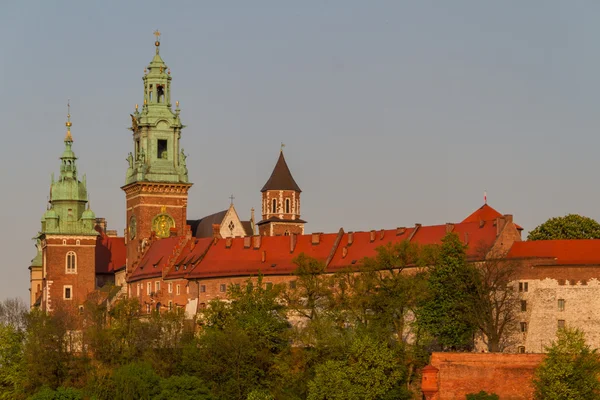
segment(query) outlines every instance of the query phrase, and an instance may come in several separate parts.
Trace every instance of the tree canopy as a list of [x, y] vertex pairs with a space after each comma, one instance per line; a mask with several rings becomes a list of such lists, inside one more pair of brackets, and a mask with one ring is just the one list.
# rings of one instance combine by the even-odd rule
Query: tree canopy
[[570, 214], [562, 217], [554, 217], [549, 219], [531, 231], [528, 236], [527, 240], [546, 240], [569, 239], [600, 239], [600, 223], [590, 218], [574, 214]]
[[557, 331], [557, 340], [550, 346], [546, 348], [547, 356], [541, 365], [537, 369], [534, 381], [536, 400], [595, 400], [600, 399], [600, 361], [595, 349], [591, 349], [586, 343], [584, 333], [578, 329], [566, 328]]

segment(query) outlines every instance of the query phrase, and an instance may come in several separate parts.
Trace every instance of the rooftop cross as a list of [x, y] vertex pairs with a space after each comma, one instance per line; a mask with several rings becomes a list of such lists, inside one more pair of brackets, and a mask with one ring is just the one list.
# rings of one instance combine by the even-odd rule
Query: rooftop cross
[[235, 198], [233, 195], [233, 194], [229, 197], [230, 201], [230, 204], [233, 205], [233, 201]]
[[285, 148], [285, 145], [282, 141], [281, 144], [280, 150], [282, 153], [284, 146]]
[[158, 55], [160, 43], [160, 38], [161, 34], [159, 30], [157, 28], [153, 33], [156, 38], [155, 44], [156, 48], [156, 52]]
[[70, 130], [71, 125], [72, 127], [72, 123], [70, 120], [70, 99], [68, 99], [67, 107], [68, 107], [67, 121], [65, 124], [65, 125], [67, 128], [67, 132], [65, 138], [65, 142], [73, 142], [73, 139]]

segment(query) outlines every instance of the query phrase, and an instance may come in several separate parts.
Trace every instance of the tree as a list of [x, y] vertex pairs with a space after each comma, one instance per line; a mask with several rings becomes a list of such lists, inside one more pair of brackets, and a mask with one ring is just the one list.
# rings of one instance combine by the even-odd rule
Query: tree
[[478, 393], [474, 393], [468, 394], [466, 396], [466, 400], [499, 400], [499, 396], [497, 394], [491, 393], [493, 394], [489, 394], [483, 390]]
[[15, 399], [19, 398], [23, 393], [22, 389], [23, 385], [23, 344], [24, 334], [11, 325], [0, 325], [0, 399], [4, 400]]
[[131, 399], [150, 400], [160, 391], [159, 382], [159, 378], [149, 364], [136, 362], [117, 368], [114, 372], [113, 377], [115, 393], [114, 400], [126, 400]]
[[29, 398], [32, 400], [82, 400], [83, 398], [82, 392], [74, 388], [66, 387], [60, 387], [55, 390], [53, 390], [47, 387], [45, 387]]
[[546, 240], [569, 239], [600, 239], [600, 223], [590, 218], [581, 216], [576, 214], [570, 214], [565, 216], [551, 218], [531, 231], [528, 236], [528, 240]]
[[[512, 344], [511, 339], [517, 328], [518, 316], [518, 297], [512, 286], [516, 273], [517, 265], [514, 261], [506, 259], [500, 254], [487, 254], [487, 258], [483, 261], [475, 264], [473, 269], [475, 286], [473, 304], [473, 316], [482, 335], [483, 340], [490, 352], [500, 352]], [[486, 256], [482, 250], [482, 259]]]
[[160, 385], [161, 392], [152, 399], [154, 400], [168, 400], [172, 399], [185, 400], [213, 400], [214, 398], [202, 380], [194, 376], [182, 375], [184, 376], [174, 376], [161, 380]]
[[557, 340], [546, 348], [547, 356], [537, 370], [534, 378], [535, 400], [591, 400], [600, 399], [600, 360], [596, 351], [586, 344], [584, 333], [578, 329], [564, 328], [557, 331]]
[[6, 299], [0, 302], [0, 325], [12, 325], [17, 329], [21, 330], [25, 329], [26, 317], [28, 311], [27, 307], [21, 298], [16, 298], [12, 299]]
[[431, 268], [427, 283], [428, 289], [428, 296], [417, 310], [417, 324], [430, 334], [439, 344], [443, 350], [467, 350], [472, 348], [474, 336], [477, 329], [477, 323], [473, 316], [474, 302], [474, 294], [477, 286], [475, 281], [476, 273], [472, 264], [467, 263], [466, 256], [466, 248], [455, 233], [449, 233], [443, 238], [439, 256]]
[[[384, 398], [393, 390], [399, 386], [404, 370], [399, 360], [391, 349], [384, 343], [379, 342], [368, 336], [362, 336], [355, 339], [352, 344], [345, 360], [329, 360], [317, 366], [315, 377], [309, 384], [309, 391], [308, 400], [372, 400]], [[410, 398], [407, 392], [401, 393], [396, 392], [393, 397], [394, 399]]]

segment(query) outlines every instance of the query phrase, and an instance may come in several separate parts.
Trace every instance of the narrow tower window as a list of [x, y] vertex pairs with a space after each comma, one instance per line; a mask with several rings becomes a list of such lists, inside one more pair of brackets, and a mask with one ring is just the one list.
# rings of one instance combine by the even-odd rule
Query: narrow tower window
[[272, 213], [276, 213], [277, 211], [277, 201], [278, 200], [274, 199], [272, 201]]
[[157, 88], [157, 99], [158, 103], [163, 103], [164, 101], [164, 89], [162, 85], [158, 85]]
[[290, 199], [286, 199], [285, 202], [285, 212], [289, 214], [290, 212]]
[[66, 273], [69, 274], [73, 274], [77, 273], [77, 266], [76, 253], [72, 251], [69, 251], [66, 256]]
[[149, 85], [149, 95], [148, 93], [149, 98], [149, 102], [152, 102], [153, 94], [153, 85]]
[[157, 158], [162, 159], [166, 159], [168, 158], [167, 145], [167, 140], [162, 139], [158, 139], [157, 142]]

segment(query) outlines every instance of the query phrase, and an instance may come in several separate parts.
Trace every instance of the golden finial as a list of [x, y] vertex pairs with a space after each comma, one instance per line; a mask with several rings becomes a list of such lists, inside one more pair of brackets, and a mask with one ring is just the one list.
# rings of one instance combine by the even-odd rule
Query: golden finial
[[147, 68], [144, 68], [144, 73], [146, 76], [147, 72]]
[[179, 101], [176, 101], [176, 107], [179, 107]]
[[158, 49], [160, 45], [160, 38], [161, 34], [159, 30], [157, 30], [159, 29], [155, 30], [153, 34], [154, 34], [156, 38], [155, 45], [157, 49], [156, 50], [158, 54]]
[[135, 109], [137, 113], [138, 110], [138, 104], [135, 104]]
[[73, 140], [70, 130], [71, 125], [72, 127], [72, 123], [70, 120], [70, 99], [68, 99], [67, 107], [68, 107], [67, 121], [65, 124], [65, 125], [67, 128], [67, 132], [65, 137], [65, 141], [69, 141], [72, 142]]
[[159, 71], [162, 75], [163, 71], [163, 67], [161, 65], [159, 68]]
[[172, 74], [171, 73], [170, 68], [168, 68], [168, 75]]
[[147, 101], [148, 100], [144, 99], [144, 105], [147, 105]]

